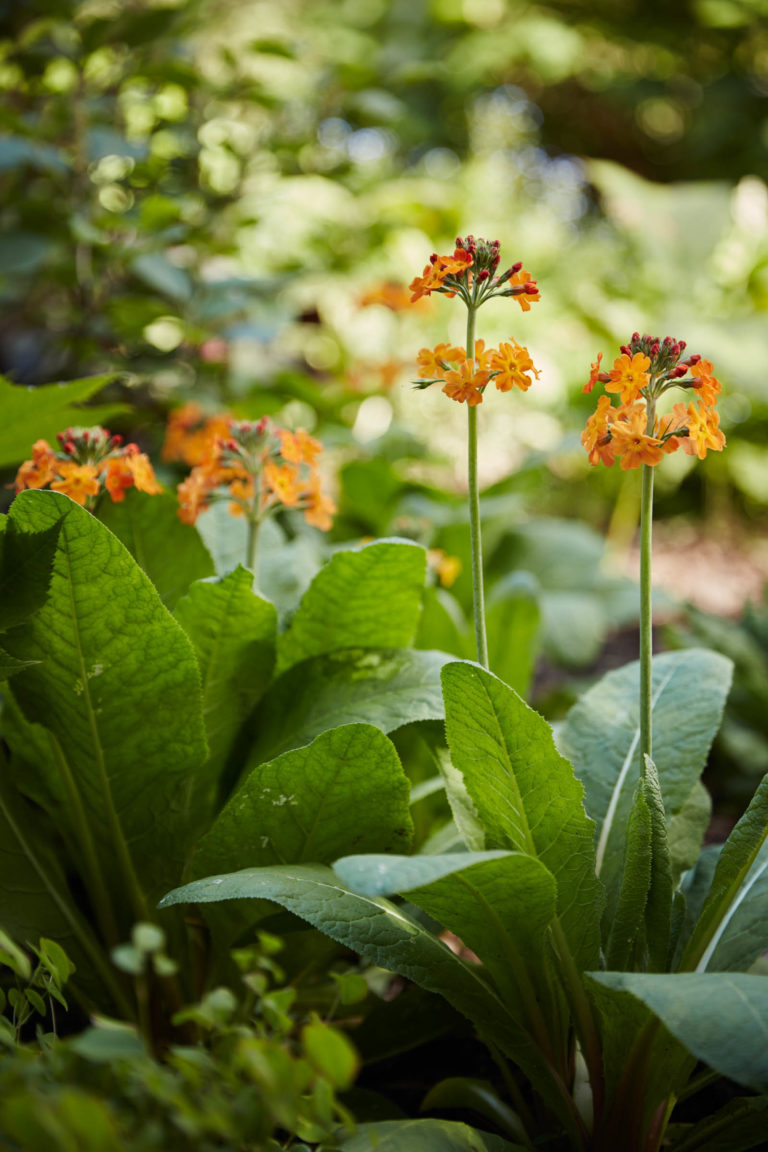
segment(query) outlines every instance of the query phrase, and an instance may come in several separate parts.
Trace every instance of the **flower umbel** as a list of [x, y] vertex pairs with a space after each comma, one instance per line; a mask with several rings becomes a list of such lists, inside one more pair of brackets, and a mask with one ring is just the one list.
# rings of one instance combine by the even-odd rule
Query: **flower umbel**
[[49, 488], [67, 495], [82, 506], [92, 508], [100, 493], [106, 489], [114, 503], [124, 501], [126, 488], [134, 487], [153, 496], [162, 491], [148, 458], [135, 443], [122, 444], [122, 438], [99, 426], [89, 428], [71, 427], [58, 434], [59, 449], [53, 450], [45, 440], [36, 441], [32, 449], [32, 459], [24, 462], [18, 470], [15, 481], [16, 493], [28, 488]]
[[[703, 459], [709, 450], [721, 451], [725, 444], [725, 437], [719, 426], [719, 416], [715, 407], [721, 386], [713, 372], [713, 365], [698, 355], [683, 356], [686, 345], [667, 336], [664, 340], [635, 333], [628, 345], [622, 346], [610, 372], [600, 371], [601, 353], [592, 367], [590, 378], [582, 391], [591, 392], [596, 382], [604, 383], [607, 394], [619, 394], [620, 404], [613, 408], [609, 395], [600, 396], [596, 413], [589, 418], [581, 439], [592, 464], [603, 463], [609, 466], [618, 458], [624, 471], [646, 464], [656, 466], [665, 455], [679, 449]], [[678, 387], [694, 393], [695, 400], [687, 404], [677, 402], [670, 413], [657, 415], [657, 402], [668, 390]]]

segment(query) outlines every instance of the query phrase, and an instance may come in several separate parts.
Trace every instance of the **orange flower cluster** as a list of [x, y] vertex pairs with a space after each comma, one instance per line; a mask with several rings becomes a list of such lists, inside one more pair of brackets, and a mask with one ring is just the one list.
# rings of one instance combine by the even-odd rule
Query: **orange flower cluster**
[[[680, 449], [703, 460], [709, 450], [721, 451], [726, 443], [715, 405], [722, 386], [713, 373], [713, 365], [696, 354], [682, 359], [685, 342], [666, 337], [663, 341], [635, 333], [608, 373], [600, 371], [601, 353], [592, 367], [590, 377], [583, 390], [590, 393], [597, 382], [604, 383], [606, 393], [599, 398], [596, 411], [589, 418], [581, 439], [593, 465], [602, 462], [610, 467], [618, 456], [623, 470], [658, 464], [664, 455]], [[675, 403], [668, 414], [656, 415], [656, 401], [673, 386], [694, 393], [692, 401]], [[619, 395], [620, 404], [613, 408], [611, 394]]]
[[532, 303], [541, 299], [536, 283], [518, 261], [500, 275], [496, 275], [500, 259], [499, 242], [476, 239], [471, 235], [465, 238], [457, 238], [453, 255], [433, 254], [421, 277], [415, 277], [410, 286], [412, 304], [435, 291], [451, 296], [459, 294], [467, 305], [476, 307], [493, 296], [515, 297], [524, 311], [529, 311]]
[[217, 438], [225, 438], [229, 435], [230, 414], [226, 412], [208, 416], [198, 404], [190, 402], [172, 411], [168, 419], [162, 453], [163, 461], [180, 461], [190, 466], [200, 465], [208, 458]]
[[15, 479], [15, 490], [48, 488], [65, 494], [82, 506], [92, 507], [101, 491], [106, 490], [114, 503], [124, 500], [126, 489], [133, 487], [152, 495], [162, 492], [148, 457], [133, 443], [122, 446], [122, 438], [99, 426], [88, 428], [75, 427], [58, 434], [60, 450], [53, 450], [45, 440], [39, 440], [32, 446], [32, 458], [21, 464]]
[[474, 350], [474, 358], [468, 358], [465, 348], [441, 343], [433, 349], [421, 349], [417, 358], [421, 381], [416, 387], [425, 388], [434, 383], [443, 382], [442, 391], [452, 399], [473, 406], [481, 404], [486, 386], [493, 380], [499, 391], [506, 392], [516, 387], [525, 392], [539, 375], [526, 348], [512, 338], [495, 349], [486, 349], [483, 340], [476, 340]]
[[[245, 515], [255, 524], [280, 506], [301, 509], [308, 523], [323, 530], [330, 529], [336, 508], [333, 501], [323, 492], [318, 467], [322, 444], [301, 429], [294, 432], [276, 427], [266, 417], [256, 422], [227, 419], [225, 435], [214, 434], [204, 457], [178, 487], [180, 520], [188, 524], [194, 524], [200, 512], [206, 509], [214, 499], [228, 499], [230, 514]], [[183, 440], [177, 446], [183, 448]]]

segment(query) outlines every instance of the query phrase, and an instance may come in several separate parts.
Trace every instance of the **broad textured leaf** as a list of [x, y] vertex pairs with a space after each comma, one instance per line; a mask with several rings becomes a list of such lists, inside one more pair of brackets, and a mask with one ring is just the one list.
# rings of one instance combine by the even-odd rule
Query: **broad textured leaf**
[[99, 519], [118, 537], [151, 580], [163, 602], [172, 610], [194, 581], [214, 575], [213, 561], [195, 528], [179, 521], [177, 499], [169, 493], [151, 495], [132, 489], [125, 493], [124, 501], [115, 503], [108, 497], [102, 499], [98, 509]]
[[281, 672], [303, 660], [343, 648], [360, 647], [395, 648], [408, 646], [413, 639], [419, 619], [426, 567], [426, 554], [423, 548], [405, 541], [380, 541], [357, 549], [337, 552], [317, 574], [305, 593], [288, 629], [280, 638], [278, 648], [278, 668]]
[[[608, 674], [581, 698], [558, 731], [558, 744], [585, 785], [587, 810], [597, 825], [597, 871], [609, 891], [609, 913], [616, 899], [623, 864], [625, 831], [637, 780], [641, 773], [639, 742], [639, 663], [635, 662]], [[730, 682], [732, 663], [715, 652], [694, 649], [655, 656], [653, 664], [653, 703], [654, 759], [659, 776], [667, 820], [679, 813], [687, 802], [705, 764], [710, 745], [716, 733]]]
[[508, 1142], [501, 1137], [480, 1131], [463, 1123], [434, 1119], [384, 1121], [358, 1125], [354, 1135], [342, 1141], [339, 1147], [345, 1152], [526, 1152], [521, 1144]]
[[705, 835], [711, 819], [712, 803], [710, 793], [698, 779], [692, 788], [689, 798], [678, 811], [668, 821], [667, 834], [673, 880], [676, 885], [679, 881], [682, 873], [695, 866], [700, 854]]
[[591, 978], [608, 987], [629, 992], [654, 1012], [670, 1032], [699, 1059], [721, 1074], [760, 1092], [768, 1092], [768, 981], [764, 976], [719, 972], [664, 974], [603, 972], [590, 974]]
[[[123, 836], [128, 843], [138, 875], [154, 891], [177, 876], [191, 819], [190, 794], [206, 757], [198, 669], [189, 640], [160, 602], [155, 590], [118, 540], [90, 514], [61, 493], [24, 491], [12, 505], [10, 515], [23, 530], [41, 530], [63, 518], [48, 600], [25, 628], [14, 631], [11, 653], [18, 658], [44, 661], [15, 679], [14, 693], [29, 720], [42, 722], [57, 737], [106, 875], [116, 875], [115, 853]], [[60, 803], [54, 816], [64, 823], [75, 820], [60, 774], [47, 784]]]
[[768, 948], [768, 774], [761, 782], [748, 808], [731, 833], [719, 856], [709, 893], [680, 963], [681, 970], [709, 971], [746, 969], [761, 952]]
[[472, 646], [467, 637], [467, 623], [463, 616], [459, 603], [451, 593], [440, 587], [425, 587], [423, 591], [422, 610], [416, 635], [412, 646], [422, 649], [437, 649], [461, 658], [470, 658]]
[[39, 532], [22, 532], [13, 520], [3, 516], [0, 520], [0, 624], [0, 632], [20, 624], [43, 604], [47, 596], [51, 578], [60, 525], [56, 523], [49, 528]]
[[536, 1048], [527, 1049], [527, 1037], [482, 975], [482, 968], [466, 963], [402, 909], [381, 897], [367, 897], [349, 891], [330, 868], [319, 865], [290, 865], [246, 870], [196, 881], [171, 891], [160, 903], [160, 908], [182, 903], [205, 903], [247, 898], [272, 900], [360, 955], [369, 963], [399, 973], [430, 991], [441, 994], [455, 1008], [470, 1019], [484, 1036], [493, 1041], [503, 1052], [522, 1063], [520, 1052], [526, 1050], [525, 1069], [546, 1101], [567, 1125], [569, 1121], [562, 1099], [553, 1086], [546, 1064]]
[[92, 377], [64, 383], [31, 388], [15, 385], [0, 377], [0, 407], [3, 417], [0, 427], [0, 467], [8, 467], [31, 457], [31, 449], [34, 442], [43, 439], [55, 444], [56, 435], [68, 426], [104, 424], [127, 410], [123, 404], [76, 407], [92, 397], [114, 378], [113, 374]]
[[5, 680], [19, 672], [34, 665], [36, 661], [30, 661], [18, 660], [10, 655], [0, 646], [0, 680]]
[[289, 752], [253, 770], [220, 813], [209, 833], [202, 838], [189, 867], [192, 877], [264, 865], [312, 862], [328, 863], [350, 847], [373, 852], [402, 852], [408, 849], [414, 831], [409, 809], [409, 785], [392, 742], [377, 728], [367, 725], [349, 725], [323, 732], [310, 745]]
[[334, 862], [334, 869], [348, 888], [372, 896], [408, 893], [411, 901], [459, 937], [483, 962], [519, 1021], [531, 1031], [534, 1026], [529, 1014], [546, 996], [543, 949], [546, 933], [556, 911], [556, 885], [553, 877], [537, 859], [517, 853], [495, 851], [392, 858], [377, 856], [347, 856]]
[[538, 857], [554, 876], [558, 887], [558, 913], [576, 961], [582, 968], [595, 965], [600, 950], [599, 927], [603, 903], [602, 888], [594, 873], [593, 824], [584, 811], [582, 784], [574, 777], [570, 764], [557, 753], [549, 724], [497, 678], [475, 664], [453, 663], [442, 670], [447, 734], [454, 767], [461, 773], [468, 793], [486, 833], [486, 847], [506, 848]]
[[210, 753], [209, 774], [212, 781], [218, 781], [234, 742], [244, 722], [268, 686], [274, 669], [277, 619], [274, 606], [252, 592], [253, 574], [239, 566], [223, 578], [195, 582], [176, 607], [175, 616], [192, 642], [202, 678], [204, 716]]
[[398, 649], [352, 649], [310, 659], [290, 669], [275, 682], [259, 704], [256, 715], [256, 739], [249, 761], [250, 768], [285, 751], [308, 743], [323, 730], [350, 723], [370, 723], [387, 733], [414, 720], [439, 720], [444, 716], [439, 677], [441, 667], [451, 657], [439, 652]]

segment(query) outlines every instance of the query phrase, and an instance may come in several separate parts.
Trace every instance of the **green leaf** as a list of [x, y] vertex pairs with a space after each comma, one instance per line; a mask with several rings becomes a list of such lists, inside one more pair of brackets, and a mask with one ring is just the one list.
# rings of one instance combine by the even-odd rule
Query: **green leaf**
[[325, 1023], [314, 1013], [311, 1021], [303, 1027], [301, 1034], [301, 1043], [304, 1054], [315, 1070], [331, 1082], [337, 1090], [343, 1091], [351, 1086], [358, 1071], [359, 1059], [351, 1043], [344, 1034]]
[[674, 1152], [748, 1152], [764, 1147], [766, 1132], [768, 1128], [768, 1096], [733, 1099], [713, 1115], [707, 1115], [690, 1127], [682, 1138], [674, 1142]]
[[114, 378], [114, 374], [96, 376], [65, 383], [32, 388], [14, 385], [0, 376], [0, 410], [4, 414], [0, 427], [0, 467], [8, 467], [31, 457], [32, 444], [40, 439], [55, 443], [56, 434], [70, 425], [87, 425], [104, 424], [126, 411], [126, 406], [116, 404], [88, 407], [76, 407], [103, 389]]
[[[611, 916], [617, 897], [623, 863], [626, 828], [636, 784], [641, 775], [639, 716], [639, 662], [635, 662], [610, 673], [586, 693], [572, 709], [558, 733], [558, 745], [573, 764], [577, 775], [585, 784], [587, 812], [597, 823], [597, 870], [609, 893], [607, 916]], [[693, 649], [656, 656], [653, 662], [653, 701], [654, 759], [659, 777], [668, 821], [686, 806], [706, 761], [710, 745], [716, 733], [729, 686], [732, 664], [715, 652]]]
[[628, 991], [657, 1015], [669, 1031], [699, 1059], [721, 1074], [763, 1093], [768, 1091], [768, 980], [758, 975], [719, 972], [666, 974], [595, 972], [590, 974], [592, 979], [608, 987]]
[[208, 834], [202, 838], [190, 865], [191, 875], [198, 876], [263, 865], [311, 862], [327, 863], [352, 846], [362, 851], [393, 852], [408, 850], [413, 833], [408, 801], [409, 785], [393, 745], [378, 728], [363, 724], [343, 726], [321, 733], [310, 745], [291, 751], [254, 769], [227, 803]]
[[271, 679], [275, 658], [277, 619], [274, 605], [252, 593], [253, 576], [247, 569], [239, 566], [223, 578], [195, 582], [176, 607], [175, 616], [192, 642], [202, 677], [204, 714], [210, 751], [209, 772], [212, 781], [218, 781], [243, 723], [265, 691]]
[[101, 499], [97, 516], [122, 542], [153, 583], [162, 601], [171, 611], [193, 582], [214, 575], [213, 561], [195, 528], [179, 521], [177, 499], [169, 493], [152, 495], [131, 488], [125, 494], [124, 500], [116, 503], [107, 497]]
[[462, 1123], [435, 1119], [383, 1121], [359, 1125], [354, 1135], [342, 1141], [339, 1146], [345, 1152], [525, 1152], [523, 1145], [510, 1143], [501, 1137], [480, 1131]]
[[504, 1052], [521, 1062], [521, 1052], [525, 1051], [525, 1066], [543, 1097], [568, 1125], [569, 1116], [564, 1102], [551, 1079], [549, 1066], [535, 1045], [527, 1045], [527, 1037], [485, 979], [481, 967], [465, 963], [404, 910], [381, 897], [366, 897], [350, 891], [329, 868], [318, 865], [288, 865], [246, 870], [199, 880], [174, 890], [160, 901], [161, 908], [181, 903], [205, 903], [247, 898], [272, 900], [302, 918], [344, 946], [357, 952], [369, 963], [400, 974], [429, 990], [440, 994]]
[[712, 803], [710, 793], [698, 779], [692, 788], [689, 798], [678, 811], [669, 818], [667, 834], [673, 880], [676, 886], [683, 873], [696, 865], [711, 817]]
[[380, 541], [358, 549], [337, 552], [312, 580], [288, 629], [280, 638], [278, 646], [278, 668], [281, 672], [307, 658], [325, 654], [342, 648], [363, 647], [392, 648], [407, 647], [414, 637], [420, 612], [426, 567], [426, 554], [422, 548], [410, 542]]
[[163, 253], [159, 252], [144, 253], [133, 261], [131, 266], [134, 273], [145, 285], [176, 302], [188, 302], [192, 295], [192, 286], [189, 275], [181, 268], [171, 263]]
[[452, 663], [442, 670], [446, 715], [446, 728], [453, 765], [462, 775], [468, 794], [484, 828], [488, 847], [506, 848], [537, 857], [554, 876], [558, 887], [558, 913], [576, 961], [582, 968], [594, 965], [600, 952], [599, 927], [603, 903], [602, 888], [594, 873], [593, 825], [583, 810], [583, 787], [555, 747], [550, 726], [503, 683], [479, 666], [467, 663]]
[[7, 679], [21, 671], [34, 665], [37, 661], [30, 661], [18, 660], [11, 656], [0, 646], [0, 681]]
[[350, 649], [303, 661], [278, 678], [262, 699], [255, 714], [257, 737], [248, 764], [249, 769], [288, 750], [307, 744], [321, 732], [344, 724], [369, 723], [387, 733], [411, 721], [443, 719], [443, 707], [439, 681], [440, 668], [451, 658], [442, 653], [396, 649]]
[[43, 661], [15, 679], [14, 692], [28, 720], [42, 722], [53, 733], [61, 752], [57, 775], [46, 783], [59, 804], [53, 813], [83, 850], [91, 837], [104, 875], [116, 882], [116, 861], [127, 842], [137, 874], [150, 889], [160, 888], [178, 875], [194, 812], [189, 795], [200, 780], [205, 753], [199, 672], [189, 640], [161, 603], [151, 583], [115, 537], [90, 514], [60, 493], [35, 491], [19, 494], [9, 514], [22, 530], [39, 530], [63, 520], [48, 599], [26, 628], [15, 630], [9, 649], [16, 658]]
[[426, 1111], [459, 1109], [470, 1110], [490, 1121], [493, 1125], [527, 1141], [527, 1135], [519, 1117], [499, 1095], [495, 1086], [489, 1081], [462, 1076], [448, 1078], [440, 1082], [430, 1090], [421, 1105], [421, 1110]]
[[652, 819], [642, 781], [638, 781], [632, 806], [627, 823], [624, 867], [615, 910], [610, 920], [610, 927], [606, 944], [606, 964], [609, 969], [622, 970], [633, 963], [643, 920], [651, 879], [652, 839]]
[[13, 519], [2, 517], [3, 529], [0, 533], [0, 631], [4, 631], [21, 623], [34, 612], [41, 607], [47, 597], [58, 539], [60, 524], [56, 523], [49, 528], [40, 532], [21, 532]]
[[416, 636], [412, 646], [423, 649], [437, 649], [461, 658], [470, 657], [470, 647], [466, 638], [466, 623], [460, 605], [451, 593], [440, 587], [426, 587], [423, 592], [422, 611]]
[[334, 869], [348, 888], [372, 896], [408, 892], [410, 901], [423, 909], [435, 920], [455, 933], [483, 962], [517, 1019], [531, 1032], [542, 1021], [538, 1002], [547, 999], [546, 981], [541, 977], [545, 964], [543, 952], [546, 931], [556, 912], [556, 887], [553, 877], [537, 859], [517, 853], [495, 851], [392, 858], [375, 855], [343, 857], [334, 863]]
[[762, 951], [768, 948], [768, 774], [761, 782], [748, 808], [731, 833], [719, 856], [709, 892], [680, 962], [680, 970], [712, 971], [746, 969]]
[[664, 807], [658, 775], [654, 762], [646, 756], [641, 782], [651, 820], [651, 837], [650, 854], [651, 864], [650, 881], [645, 909], [646, 940], [648, 949], [648, 968], [653, 971], [667, 971], [669, 957], [673, 892], [674, 888]]
[[525, 697], [529, 690], [538, 648], [540, 613], [535, 582], [525, 573], [513, 572], [494, 585], [488, 597], [486, 613], [489, 665], [492, 671], [520, 695]]

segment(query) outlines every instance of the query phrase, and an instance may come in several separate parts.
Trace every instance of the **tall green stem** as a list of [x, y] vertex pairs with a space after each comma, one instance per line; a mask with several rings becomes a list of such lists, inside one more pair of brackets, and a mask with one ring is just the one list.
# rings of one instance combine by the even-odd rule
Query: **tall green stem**
[[[640, 743], [641, 765], [644, 764], [644, 755], [652, 756], [652, 559], [653, 480], [654, 470], [653, 465], [643, 464], [640, 530]], [[655, 404], [648, 400], [648, 427], [652, 436], [655, 419]]]
[[247, 567], [252, 571], [254, 578], [254, 589], [258, 589], [258, 555], [259, 533], [260, 523], [259, 519], [251, 515], [248, 519], [247, 553], [246, 560]]
[[[473, 608], [477, 662], [487, 669], [489, 665], [485, 621], [481, 528], [477, 467], [477, 407], [468, 404], [468, 497], [472, 564]], [[467, 332], [467, 358], [473, 358], [475, 337], [475, 306], [468, 303]]]

